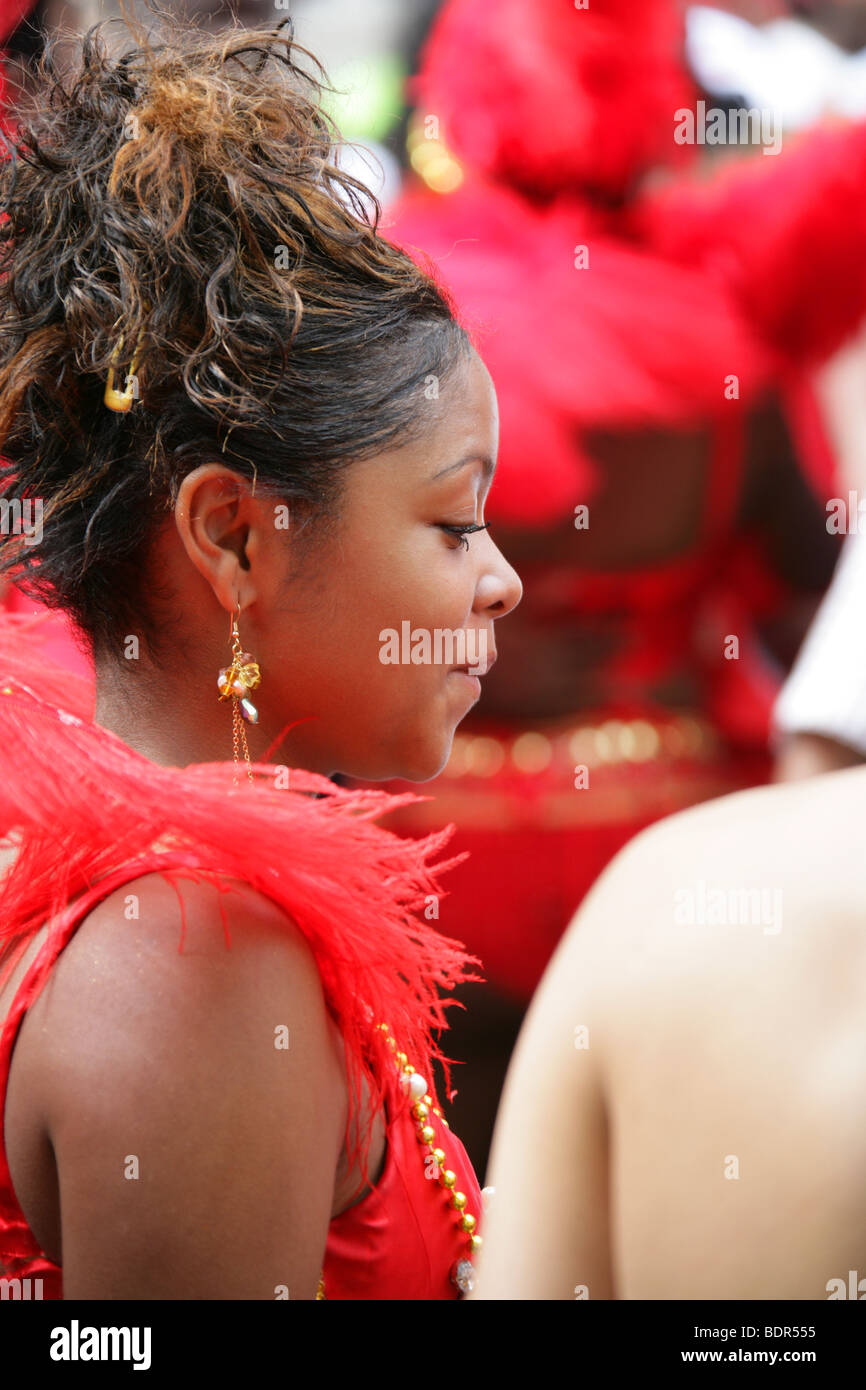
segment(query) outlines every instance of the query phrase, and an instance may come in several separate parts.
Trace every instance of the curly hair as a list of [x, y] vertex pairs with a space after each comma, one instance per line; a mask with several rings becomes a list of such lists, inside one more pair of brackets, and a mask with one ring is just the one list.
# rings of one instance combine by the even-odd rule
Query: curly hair
[[[301, 524], [338, 515], [341, 475], [348, 464], [419, 437], [426, 423], [420, 397], [431, 377], [441, 381], [469, 351], [470, 340], [442, 283], [379, 233], [381, 206], [367, 188], [338, 166], [340, 138], [320, 105], [328, 74], [294, 39], [291, 21], [209, 35], [145, 2], [159, 19], [158, 43], [123, 9], [135, 45], [110, 55], [99, 23], [83, 35], [71, 73], [58, 74], [49, 48], [40, 65], [41, 108], [4, 139], [9, 156], [0, 162], [0, 489], [42, 505], [42, 540], [25, 546], [17, 536], [2, 537], [0, 572], [9, 571], [26, 594], [67, 611], [95, 654], [116, 652], [129, 630], [142, 634], [157, 665], [160, 642], [146, 601], [159, 579], [145, 574], [149, 544], [187, 472], [208, 461], [222, 461], [260, 491], [286, 502]], [[141, 350], [130, 381], [135, 403], [125, 415], [107, 408], [102, 397], [114, 353], [125, 372], [137, 343]]]

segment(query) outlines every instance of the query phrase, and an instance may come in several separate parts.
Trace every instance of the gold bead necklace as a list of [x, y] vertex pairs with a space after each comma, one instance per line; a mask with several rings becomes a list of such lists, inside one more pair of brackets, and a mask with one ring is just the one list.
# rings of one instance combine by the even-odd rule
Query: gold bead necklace
[[[387, 1024], [379, 1023], [375, 1027], [384, 1033], [387, 1045], [395, 1053], [394, 1060], [401, 1074], [401, 1079], [413, 1100], [412, 1111], [418, 1142], [427, 1153], [422, 1153], [426, 1176], [430, 1157], [434, 1160], [433, 1169], [441, 1187], [450, 1191], [450, 1207], [459, 1214], [458, 1228], [466, 1237], [468, 1249], [466, 1254], [456, 1259], [450, 1270], [450, 1276], [460, 1295], [470, 1292], [473, 1286], [474, 1270], [470, 1256], [480, 1250], [483, 1238], [477, 1233], [477, 1217], [467, 1210], [467, 1196], [456, 1189], [456, 1174], [447, 1165], [446, 1153], [440, 1144], [435, 1146], [436, 1132], [430, 1121], [431, 1115], [435, 1115], [446, 1130], [450, 1128], [440, 1109], [433, 1104], [426, 1079], [410, 1064], [405, 1053], [399, 1050]], [[316, 1297], [317, 1302], [326, 1298], [323, 1272], [320, 1276]]]

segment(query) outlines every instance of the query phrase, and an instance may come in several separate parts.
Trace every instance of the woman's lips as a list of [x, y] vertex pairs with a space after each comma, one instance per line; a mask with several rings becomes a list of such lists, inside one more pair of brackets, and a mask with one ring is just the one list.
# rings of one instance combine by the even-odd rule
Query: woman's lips
[[481, 685], [479, 677], [471, 674], [463, 668], [456, 668], [449, 672], [449, 676], [453, 676], [458, 678], [467, 683], [477, 697], [481, 694]]
[[467, 663], [461, 666], [453, 668], [449, 674], [466, 674], [477, 680], [478, 678], [488, 674], [497, 659], [497, 654], [495, 650], [490, 653], [487, 661], [485, 665], [479, 669], [480, 663]]

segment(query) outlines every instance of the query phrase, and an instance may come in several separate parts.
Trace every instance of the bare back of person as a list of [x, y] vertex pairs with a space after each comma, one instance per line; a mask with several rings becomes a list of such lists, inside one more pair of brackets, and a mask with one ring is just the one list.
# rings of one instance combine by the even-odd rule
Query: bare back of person
[[[866, 769], [853, 769], [795, 784], [750, 790], [677, 814], [638, 836], [603, 874], [570, 927], [536, 996], [512, 1063], [495, 1137], [489, 1180], [496, 1190], [488, 1220], [477, 1295], [483, 1298], [822, 1299], [866, 1294], [866, 859], [861, 846]], [[513, 1200], [531, 1189], [532, 1204]]]

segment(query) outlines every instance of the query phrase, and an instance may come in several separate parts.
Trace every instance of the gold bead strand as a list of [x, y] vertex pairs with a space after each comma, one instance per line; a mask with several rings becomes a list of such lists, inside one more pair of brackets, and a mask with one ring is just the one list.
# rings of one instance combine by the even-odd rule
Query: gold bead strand
[[[476, 1254], [482, 1246], [482, 1238], [477, 1232], [477, 1217], [466, 1210], [467, 1196], [456, 1189], [456, 1174], [447, 1167], [447, 1157], [441, 1145], [434, 1147], [436, 1136], [434, 1128], [429, 1122], [431, 1113], [436, 1115], [445, 1129], [450, 1128], [440, 1109], [434, 1105], [430, 1094], [425, 1090], [415, 1101], [412, 1108], [418, 1142], [432, 1154], [438, 1168], [440, 1185], [450, 1193], [450, 1206], [460, 1214], [459, 1227], [468, 1237], [469, 1255]], [[388, 1045], [395, 1053], [394, 1061], [406, 1081], [411, 1095], [417, 1095], [424, 1080], [409, 1062], [405, 1053], [399, 1051], [386, 1023], [376, 1025], [384, 1034]], [[471, 1259], [465, 1257], [456, 1261], [451, 1270], [451, 1279], [462, 1295], [470, 1292], [473, 1285], [474, 1272]]]

